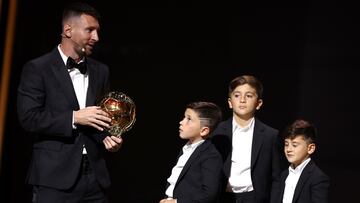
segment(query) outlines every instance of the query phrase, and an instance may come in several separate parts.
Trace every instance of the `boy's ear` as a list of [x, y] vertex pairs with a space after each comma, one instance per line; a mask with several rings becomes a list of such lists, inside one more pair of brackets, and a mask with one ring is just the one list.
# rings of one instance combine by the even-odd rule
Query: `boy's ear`
[[260, 99], [259, 98], [258, 103], [256, 107], [256, 110], [259, 110], [261, 107], [263, 103], [263, 101], [264, 100]]
[[312, 143], [308, 145], [308, 154], [310, 155], [314, 153], [316, 148], [316, 147], [315, 143]]
[[230, 109], [232, 109], [231, 98], [228, 98], [228, 104]]
[[209, 127], [202, 127], [200, 133], [201, 137], [207, 137], [210, 131]]

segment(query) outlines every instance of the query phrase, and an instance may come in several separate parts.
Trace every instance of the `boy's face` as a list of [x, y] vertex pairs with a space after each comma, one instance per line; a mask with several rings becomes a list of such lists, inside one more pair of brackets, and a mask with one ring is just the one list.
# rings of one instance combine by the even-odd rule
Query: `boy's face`
[[302, 135], [298, 135], [293, 139], [285, 139], [285, 142], [284, 151], [287, 159], [293, 168], [295, 168], [299, 165], [311, 155], [315, 150], [315, 144], [313, 143], [307, 143]]
[[237, 116], [241, 118], [246, 119], [253, 117], [256, 110], [260, 109], [260, 108], [262, 104], [262, 100], [257, 98], [259, 97], [258, 96], [256, 92], [256, 89], [247, 84], [237, 86], [231, 94], [229, 99], [228, 100], [229, 108], [233, 109], [233, 113]]
[[194, 110], [187, 108], [185, 112], [184, 117], [180, 122], [179, 131], [179, 136], [183, 139], [188, 139], [192, 143], [198, 141], [202, 139], [202, 136], [204, 136], [209, 133], [207, 132], [210, 130], [206, 127], [201, 127], [200, 120], [198, 115]]

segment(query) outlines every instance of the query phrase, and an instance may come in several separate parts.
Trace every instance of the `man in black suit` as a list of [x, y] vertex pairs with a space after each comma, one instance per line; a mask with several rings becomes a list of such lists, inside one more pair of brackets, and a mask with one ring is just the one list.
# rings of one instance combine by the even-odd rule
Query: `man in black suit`
[[109, 71], [107, 65], [88, 57], [99, 39], [98, 32], [100, 28], [98, 12], [88, 4], [80, 3], [73, 3], [64, 9], [62, 21], [62, 35], [61, 43], [49, 53], [28, 62], [24, 65], [18, 90], [18, 99], [17, 103], [19, 120], [24, 129], [34, 134], [33, 152], [27, 178], [27, 182], [33, 186], [33, 202], [41, 203], [74, 202], [106, 202], [106, 190], [110, 185], [110, 179], [103, 156], [106, 151], [117, 152], [121, 146], [123, 140], [107, 133], [105, 129], [109, 127], [110, 119], [108, 114], [95, 105], [109, 89]]
[[224, 172], [223, 186], [221, 198], [221, 203], [265, 203], [270, 201], [271, 189], [273, 182], [277, 180], [282, 168], [286, 163], [284, 158], [281, 153], [281, 149], [277, 130], [263, 123], [259, 120], [255, 118], [255, 112], [260, 109], [263, 103], [262, 97], [263, 87], [260, 81], [252, 75], [243, 75], [232, 80], [229, 85], [229, 94], [228, 103], [233, 112], [233, 116], [229, 119], [220, 123], [212, 135], [212, 141], [222, 155], [224, 162], [223, 172]]

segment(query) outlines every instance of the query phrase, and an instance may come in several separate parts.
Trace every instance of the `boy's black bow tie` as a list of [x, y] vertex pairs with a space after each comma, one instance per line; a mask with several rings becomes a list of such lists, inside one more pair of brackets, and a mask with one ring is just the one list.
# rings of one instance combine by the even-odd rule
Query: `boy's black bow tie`
[[68, 57], [67, 63], [66, 65], [68, 69], [76, 68], [83, 74], [85, 74], [87, 70], [86, 63], [84, 62], [77, 63], [70, 57]]

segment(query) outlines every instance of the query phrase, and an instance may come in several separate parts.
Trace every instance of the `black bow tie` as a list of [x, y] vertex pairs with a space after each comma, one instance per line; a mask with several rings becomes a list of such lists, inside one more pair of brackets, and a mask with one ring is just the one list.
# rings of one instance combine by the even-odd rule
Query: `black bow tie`
[[68, 57], [67, 63], [66, 65], [68, 69], [76, 68], [83, 74], [85, 74], [87, 70], [87, 67], [85, 62], [76, 63], [71, 57]]

